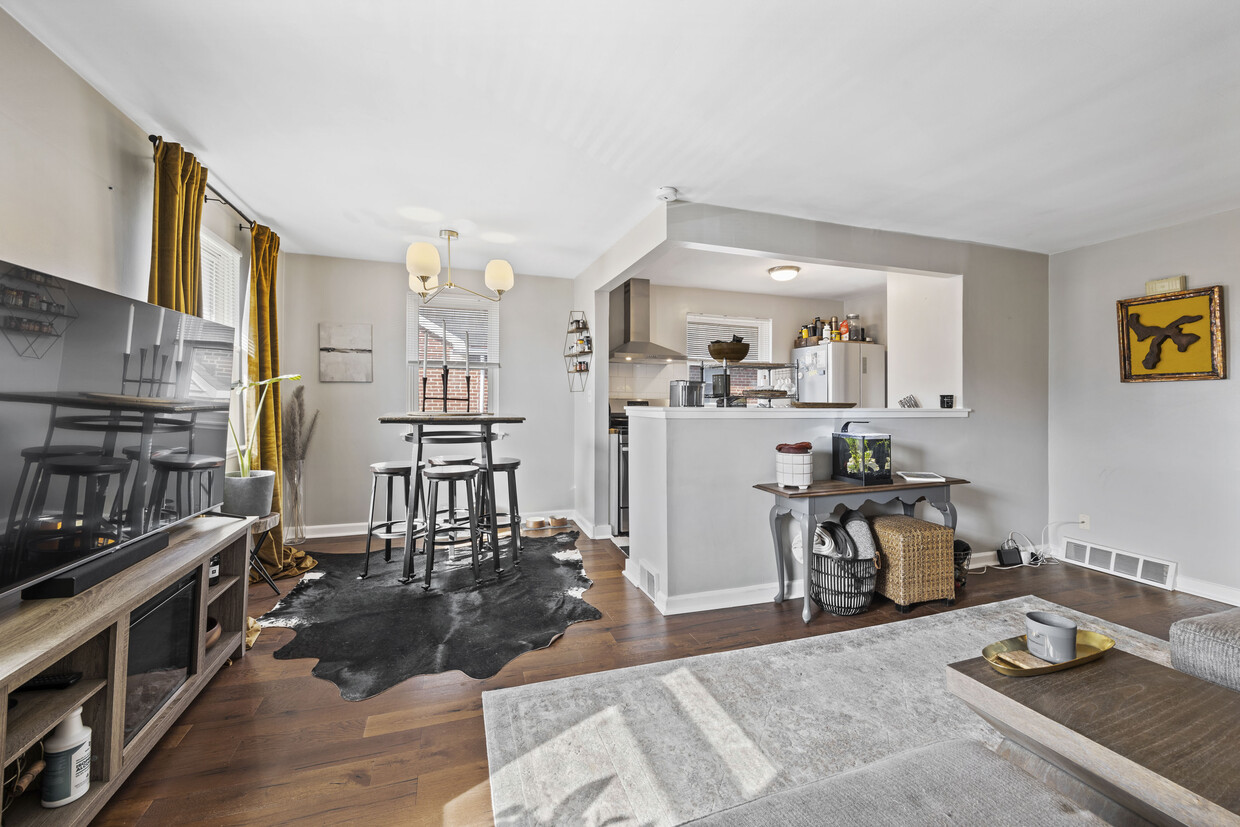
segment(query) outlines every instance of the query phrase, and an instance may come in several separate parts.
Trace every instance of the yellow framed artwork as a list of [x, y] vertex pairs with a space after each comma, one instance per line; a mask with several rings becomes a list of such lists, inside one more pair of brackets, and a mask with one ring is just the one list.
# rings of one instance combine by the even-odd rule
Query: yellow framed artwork
[[1117, 301], [1117, 316], [1122, 382], [1136, 382], [1214, 379], [1226, 379], [1222, 295], [1222, 286], [1174, 292]]

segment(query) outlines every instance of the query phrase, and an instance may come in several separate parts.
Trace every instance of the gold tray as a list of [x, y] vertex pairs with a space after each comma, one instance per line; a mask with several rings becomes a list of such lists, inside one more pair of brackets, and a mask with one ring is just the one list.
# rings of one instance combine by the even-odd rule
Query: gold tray
[[1077, 634], [1077, 657], [1072, 660], [1044, 667], [1028, 668], [1015, 667], [997, 658], [998, 653], [1019, 650], [1027, 651], [1027, 640], [1025, 635], [1007, 639], [985, 646], [981, 654], [995, 670], [1006, 676], [1025, 677], [1052, 673], [1075, 667], [1101, 658], [1105, 652], [1115, 646], [1114, 640], [1100, 633], [1078, 629]]

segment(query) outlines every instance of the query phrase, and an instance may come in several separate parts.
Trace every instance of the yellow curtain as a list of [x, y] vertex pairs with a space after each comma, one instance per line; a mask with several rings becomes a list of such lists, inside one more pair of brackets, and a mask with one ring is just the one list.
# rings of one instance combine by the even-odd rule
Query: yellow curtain
[[[248, 368], [249, 378], [259, 381], [280, 375], [276, 289], [279, 237], [268, 227], [257, 224], [252, 228], [249, 329], [250, 346]], [[271, 383], [262, 411], [258, 411], [256, 420], [259, 431], [257, 468], [276, 472], [271, 512], [281, 512], [282, 497], [280, 383]], [[259, 559], [274, 577], [293, 577], [314, 567], [317, 562], [304, 552], [283, 545], [282, 526], [277, 526], [271, 533], [266, 544], [259, 551]]]
[[160, 140], [155, 151], [155, 168], [152, 251], [148, 301], [178, 311], [200, 316], [202, 300], [200, 229], [208, 172], [191, 153], [185, 151], [181, 145]]

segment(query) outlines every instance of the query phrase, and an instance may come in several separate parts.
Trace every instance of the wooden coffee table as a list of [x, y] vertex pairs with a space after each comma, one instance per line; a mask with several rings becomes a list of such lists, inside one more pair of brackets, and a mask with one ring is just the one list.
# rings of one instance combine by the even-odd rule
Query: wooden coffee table
[[1116, 649], [1107, 653], [1101, 660], [1057, 673], [1031, 677], [1001, 676], [981, 657], [948, 665], [946, 687], [1006, 737], [1000, 753], [1064, 794], [1113, 823], [1196, 824], [1240, 824], [1240, 694]]

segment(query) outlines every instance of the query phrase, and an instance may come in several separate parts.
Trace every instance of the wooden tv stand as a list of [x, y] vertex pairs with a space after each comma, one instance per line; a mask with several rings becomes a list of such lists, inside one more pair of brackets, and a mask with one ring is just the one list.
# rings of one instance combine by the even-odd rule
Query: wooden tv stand
[[[3, 827], [33, 824], [87, 824], [225, 663], [243, 656], [246, 622], [250, 528], [253, 518], [199, 517], [171, 531], [170, 546], [74, 597], [25, 601], [0, 613], [0, 723], [0, 759], [8, 776], [10, 764], [36, 744], [76, 707], [84, 706], [83, 721], [92, 728], [91, 788], [83, 797], [63, 807], [45, 810], [39, 802], [38, 781], [0, 817]], [[197, 588], [188, 679], [125, 745], [124, 734], [130, 613], [163, 590], [196, 571]], [[18, 705], [7, 710], [8, 694], [37, 674], [82, 671], [83, 679], [67, 689], [17, 693]], [[219, 620], [223, 634], [209, 649], [204, 645], [207, 614]], [[221, 553], [221, 576], [216, 586], [208, 586], [208, 562], [215, 553]]]

